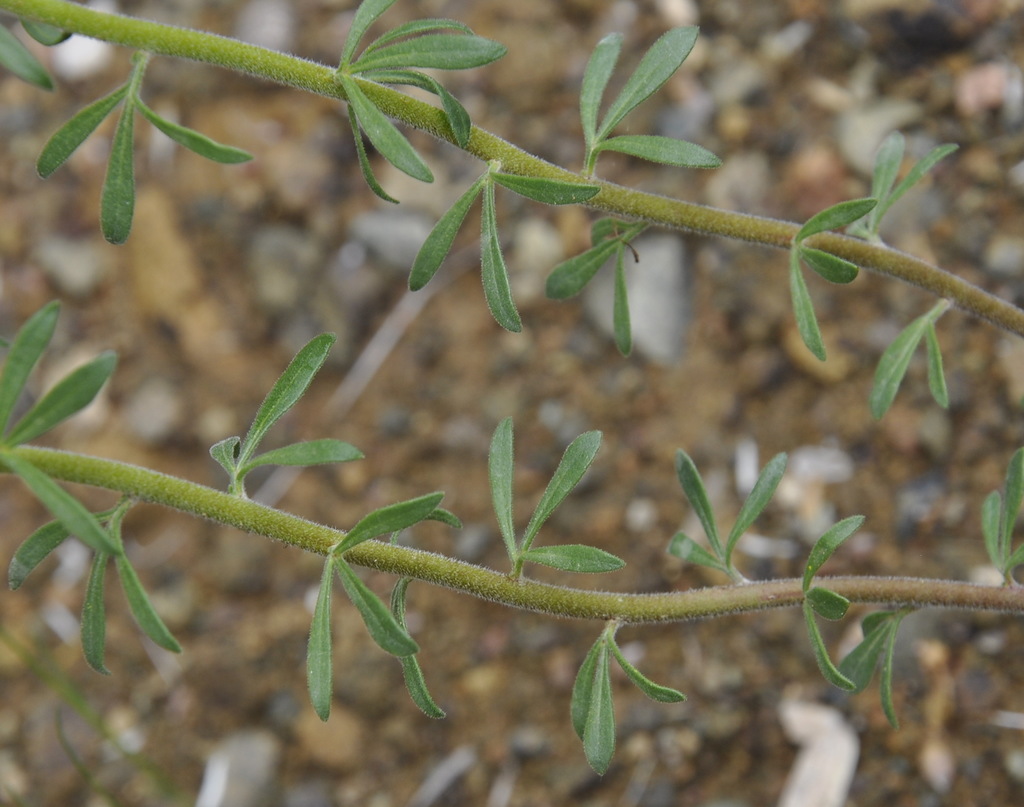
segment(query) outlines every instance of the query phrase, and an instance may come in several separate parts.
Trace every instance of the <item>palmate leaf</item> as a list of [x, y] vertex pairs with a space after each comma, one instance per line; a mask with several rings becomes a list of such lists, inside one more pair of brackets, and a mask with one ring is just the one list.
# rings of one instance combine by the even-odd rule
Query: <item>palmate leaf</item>
[[129, 88], [128, 84], [124, 84], [109, 94], [88, 105], [77, 113], [52, 135], [45, 145], [37, 161], [36, 170], [42, 178], [47, 178], [61, 165], [67, 160], [70, 156], [127, 95]]
[[45, 69], [24, 45], [4, 26], [0, 24], [0, 66], [4, 67], [23, 80], [43, 89], [52, 90], [54, 86], [52, 79]]
[[175, 653], [181, 652], [180, 645], [170, 632], [154, 608], [135, 571], [124, 554], [120, 553], [115, 556], [115, 564], [123, 590], [134, 618], [141, 629], [158, 646]]
[[613, 33], [601, 39], [595, 48], [586, 67], [581, 88], [580, 103], [581, 120], [588, 154], [591, 152], [597, 138], [597, 120], [602, 97], [618, 58], [621, 49], [623, 38], [621, 34]]
[[[411, 698], [424, 714], [433, 719], [441, 719], [445, 717], [445, 713], [436, 703], [428, 691], [422, 670], [415, 655], [399, 657], [402, 667], [404, 679]], [[405, 618], [407, 589], [412, 578], [404, 577], [399, 579], [392, 593], [391, 602], [391, 611], [402, 630], [407, 630]]]
[[514, 527], [513, 514], [514, 451], [513, 444], [513, 421], [511, 417], [507, 417], [498, 424], [493, 435], [488, 456], [488, 472], [493, 506], [501, 535], [510, 559], [515, 563], [519, 553]]
[[681, 65], [692, 49], [697, 39], [698, 31], [697, 27], [682, 27], [669, 30], [658, 39], [645, 54], [640, 63], [609, 108], [597, 133], [596, 141], [603, 140], [629, 113], [661, 87]]
[[135, 108], [156, 128], [174, 141], [197, 154], [215, 162], [226, 164], [237, 164], [252, 160], [253, 156], [248, 152], [238, 148], [222, 144], [196, 131], [161, 117], [137, 98], [133, 100]]
[[594, 574], [615, 571], [624, 567], [626, 562], [616, 556], [593, 546], [576, 544], [569, 544], [529, 549], [519, 556], [521, 561], [536, 563], [569, 572]]
[[32, 315], [20, 328], [10, 346], [0, 376], [0, 436], [6, 434], [12, 412], [26, 384], [28, 377], [52, 339], [59, 313], [59, 304], [55, 301], [44, 306]]
[[36, 530], [25, 539], [16, 551], [10, 562], [8, 572], [8, 583], [11, 590], [17, 590], [31, 572], [71, 535], [66, 527], [57, 520], [46, 524]]
[[307, 648], [307, 686], [313, 708], [322, 721], [326, 721], [330, 714], [333, 691], [333, 663], [332, 650], [331, 607], [334, 573], [334, 556], [328, 556], [322, 574], [312, 620]]
[[498, 324], [510, 332], [519, 333], [522, 329], [522, 324], [512, 296], [508, 270], [502, 253], [498, 234], [493, 182], [488, 178], [483, 189], [482, 231], [481, 244], [481, 270], [483, 289], [488, 307]]
[[337, 337], [332, 334], [321, 334], [309, 341], [295, 356], [273, 386], [261, 404], [238, 452], [236, 466], [243, 467], [249, 463], [267, 432], [285, 413], [289, 411], [306, 392], [313, 379], [322, 366]]
[[487, 179], [486, 175], [479, 178], [452, 206], [435, 225], [419, 250], [413, 264], [409, 279], [409, 288], [414, 291], [421, 289], [433, 278], [449, 252], [470, 208], [480, 193]]
[[75, 414], [90, 404], [114, 371], [117, 361], [116, 353], [107, 350], [96, 358], [68, 374], [50, 389], [12, 428], [6, 439], [7, 444], [13, 446], [26, 442], [48, 431], [61, 422]]
[[594, 430], [583, 434], [574, 439], [566, 449], [525, 530], [522, 545], [524, 551], [528, 550], [540, 529], [554, 511], [577, 485], [592, 463], [601, 444], [602, 432]]
[[473, 34], [459, 33], [422, 33], [411, 38], [400, 41], [393, 41], [368, 49], [348, 68], [350, 73], [363, 73], [367, 71], [412, 68], [452, 70], [470, 69], [492, 63], [507, 53], [507, 48], [499, 43]]
[[627, 135], [601, 140], [594, 148], [594, 152], [612, 151], [621, 153], [662, 164], [678, 167], [714, 169], [722, 165], [721, 159], [705, 148], [690, 142], [669, 137], [650, 135]]
[[113, 244], [124, 244], [130, 233], [134, 213], [135, 193], [133, 158], [134, 138], [134, 104], [128, 102], [122, 110], [116, 126], [101, 196], [100, 220], [102, 233], [107, 241]]
[[404, 628], [400, 625], [391, 611], [367, 586], [345, 560], [339, 556], [335, 556], [334, 564], [347, 594], [359, 612], [371, 637], [379, 647], [391, 654], [400, 657], [412, 655], [419, 651], [419, 647]]
[[373, 511], [360, 519], [338, 544], [331, 551], [339, 556], [364, 542], [385, 534], [394, 533], [432, 517], [444, 495], [441, 491], [422, 496], [383, 507]]
[[787, 454], [781, 453], [774, 456], [761, 471], [753, 487], [744, 502], [733, 526], [726, 540], [724, 559], [727, 566], [731, 567], [731, 557], [736, 544], [740, 538], [760, 515], [772, 498], [785, 472], [787, 461]]
[[791, 296], [795, 319], [802, 341], [815, 357], [822, 361], [826, 361], [826, 352], [817, 319], [806, 283], [800, 268], [800, 258], [799, 249], [795, 244], [790, 253], [790, 269], [789, 273]]

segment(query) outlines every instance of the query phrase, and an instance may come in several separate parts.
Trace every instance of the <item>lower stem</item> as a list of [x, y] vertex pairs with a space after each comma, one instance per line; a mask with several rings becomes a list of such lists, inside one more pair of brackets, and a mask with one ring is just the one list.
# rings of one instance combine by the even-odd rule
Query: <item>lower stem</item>
[[[426, 582], [515, 608], [568, 618], [612, 620], [627, 624], [674, 622], [796, 606], [803, 602], [802, 580], [789, 579], [726, 585], [668, 593], [636, 594], [583, 590], [524, 580], [430, 552], [370, 540], [345, 553], [347, 562]], [[324, 556], [345, 533], [227, 493], [133, 465], [47, 448], [19, 447], [15, 453], [56, 479], [107, 489], [287, 543]], [[848, 598], [851, 602], [913, 609], [937, 607], [1024, 614], [1024, 586], [991, 587], [955, 581], [926, 579], [859, 576], [815, 578], [818, 583]]]

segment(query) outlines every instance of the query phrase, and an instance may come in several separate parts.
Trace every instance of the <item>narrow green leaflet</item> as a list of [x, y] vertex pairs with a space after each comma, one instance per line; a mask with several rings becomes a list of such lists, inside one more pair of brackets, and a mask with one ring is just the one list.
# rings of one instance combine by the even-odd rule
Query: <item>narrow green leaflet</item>
[[624, 247], [620, 244], [617, 249], [615, 269], [613, 308], [613, 330], [617, 348], [623, 356], [629, 356], [632, 349], [631, 319], [628, 298], [628, 288], [625, 275], [624, 254]]
[[313, 379], [322, 366], [337, 337], [332, 334], [321, 334], [311, 340], [296, 354], [263, 401], [242, 443], [237, 460], [237, 466], [242, 467], [248, 464], [268, 430], [304, 395]]
[[669, 543], [668, 552], [686, 562], [715, 569], [731, 576], [730, 570], [724, 563], [695, 541], [684, 533], [680, 531], [675, 534]]
[[859, 269], [855, 264], [825, 251], [799, 245], [798, 249], [800, 257], [810, 268], [827, 281], [838, 284], [847, 284], [853, 281], [859, 275]]
[[659, 685], [647, 678], [634, 666], [624, 656], [613, 637], [609, 642], [611, 651], [620, 666], [630, 680], [649, 698], [657, 702], [668, 703], [682, 702], [686, 700], [686, 695], [672, 688]]
[[623, 245], [614, 241], [607, 241], [559, 264], [553, 269], [546, 282], [546, 294], [550, 299], [563, 300], [578, 294], [616, 251], [621, 250]]
[[382, 535], [397, 532], [431, 517], [445, 494], [436, 492], [377, 509], [365, 516], [352, 528], [332, 551], [339, 555], [366, 541]]
[[322, 574], [312, 620], [307, 649], [307, 685], [311, 702], [316, 713], [322, 721], [327, 721], [330, 714], [333, 691], [333, 670], [331, 616], [331, 607], [334, 571], [334, 556], [328, 556]]
[[981, 523], [983, 536], [987, 553], [994, 566], [1005, 575], [1006, 570], [1001, 543], [1001, 527], [1000, 522], [1002, 511], [1002, 494], [998, 491], [993, 491], [984, 500], [981, 512]]
[[586, 183], [578, 183], [535, 177], [529, 177], [497, 172], [491, 172], [493, 181], [522, 196], [550, 205], [561, 205], [582, 203], [594, 197], [600, 190], [598, 186]]
[[889, 722], [893, 729], [899, 729], [899, 721], [895, 709], [892, 692], [892, 683], [895, 651], [899, 625], [907, 612], [901, 612], [894, 617], [893, 626], [889, 633], [882, 669], [880, 692], [883, 709]]
[[949, 403], [948, 390], [945, 379], [941, 350], [938, 340], [934, 322], [930, 322], [925, 332], [925, 338], [928, 366], [928, 378], [929, 388], [935, 401], [943, 408], [948, 408]]
[[415, 654], [419, 649], [417, 644], [397, 621], [389, 608], [372, 592], [343, 558], [336, 556], [334, 562], [343, 585], [349, 597], [359, 612], [373, 640], [385, 651], [399, 657]]
[[863, 524], [865, 517], [861, 515], [846, 518], [829, 528], [817, 541], [811, 551], [805, 569], [803, 577], [803, 589], [806, 593], [810, 587], [811, 580], [841, 544], [856, 532]]
[[879, 205], [870, 212], [870, 217], [877, 220], [887, 207], [887, 201], [896, 181], [902, 162], [905, 149], [905, 138], [900, 132], [894, 131], [884, 139], [877, 152], [872, 180], [871, 196], [879, 200]]
[[136, 98], [133, 104], [151, 124], [174, 141], [197, 154], [213, 161], [224, 164], [237, 164], [252, 160], [253, 156], [248, 152], [238, 148], [222, 144], [194, 130], [168, 120], [158, 115], [146, 105]]
[[854, 692], [863, 692], [870, 683], [880, 657], [888, 642], [890, 632], [899, 627], [895, 612], [883, 611], [870, 614], [862, 621], [863, 640], [837, 665], [839, 669], [855, 686]]
[[654, 162], [679, 167], [713, 169], [721, 166], [722, 160], [706, 148], [690, 142], [669, 137], [650, 135], [625, 135], [602, 140], [594, 148], [594, 152], [614, 151]]
[[240, 475], [243, 475], [253, 468], [265, 465], [296, 466], [306, 466], [353, 461], [364, 458], [364, 454], [352, 445], [336, 439], [327, 438], [292, 444], [257, 455], [240, 470]]
[[45, 69], [24, 45], [20, 42], [16, 36], [4, 26], [0, 24], [0, 66], [4, 67], [23, 80], [36, 86], [51, 91], [54, 87], [52, 79]]
[[603, 631], [598, 640], [594, 643], [582, 662], [573, 686], [570, 705], [571, 720], [575, 733], [583, 741], [594, 686], [595, 672], [601, 651], [607, 640], [606, 635]]
[[618, 58], [621, 49], [623, 38], [620, 33], [612, 33], [601, 39], [596, 46], [586, 66], [581, 89], [580, 102], [581, 121], [585, 140], [586, 149], [589, 155], [596, 141], [598, 113], [603, 95]]
[[781, 452], [771, 459], [761, 471], [754, 486], [746, 498], [727, 538], [723, 560], [727, 566], [731, 567], [731, 557], [735, 546], [739, 539], [760, 515], [772, 498], [785, 472], [787, 461], [787, 455]]
[[932, 149], [926, 156], [916, 163], [904, 178], [880, 204], [881, 210], [878, 214], [878, 219], [897, 201], [916, 184], [940, 161], [958, 149], [957, 144], [943, 144]]
[[835, 592], [825, 588], [815, 586], [806, 592], [806, 600], [815, 613], [831, 621], [841, 620], [845, 616], [850, 606], [850, 601], [845, 597]]
[[360, 127], [380, 154], [402, 172], [422, 182], [433, 182], [433, 175], [423, 159], [385, 114], [372, 103], [359, 86], [355, 79], [341, 75], [341, 82], [349, 104], [354, 113]]
[[[938, 319], [951, 305], [947, 300], [940, 300], [930, 311], [912, 321], [885, 350], [876, 369], [873, 386], [869, 399], [870, 410], [874, 419], [880, 419], [891, 406], [909, 366], [913, 354], [921, 340], [926, 337]], [[942, 375], [941, 360], [937, 337], [929, 336], [926, 342], [929, 346], [929, 384], [933, 395], [940, 404], [948, 400]]]
[[135, 194], [133, 159], [134, 136], [134, 105], [130, 102], [122, 109], [115, 131], [101, 197], [101, 229], [106, 240], [113, 244], [124, 244], [130, 232], [134, 212]]
[[106, 570], [109, 556], [104, 553], [95, 553], [92, 562], [83, 604], [81, 624], [81, 639], [84, 655], [88, 664], [97, 672], [106, 675], [111, 674], [105, 666], [105, 637], [106, 617], [104, 595]]
[[351, 61], [359, 42], [373, 23], [378, 18], [393, 4], [396, 0], [364, 0], [358, 6], [344, 44], [341, 61], [341, 67], [347, 66]]
[[61, 165], [67, 160], [70, 156], [113, 110], [124, 99], [130, 86], [126, 83], [107, 95], [90, 104], [77, 113], [52, 135], [45, 145], [37, 161], [36, 170], [42, 178], [47, 178]]
[[115, 563], [123, 590], [128, 601], [130, 609], [136, 621], [145, 634], [157, 645], [169, 651], [177, 653], [182, 651], [180, 645], [170, 632], [154, 608], [135, 571], [124, 554], [120, 553], [115, 556]]
[[501, 421], [496, 428], [491, 442], [488, 460], [489, 481], [494, 509], [499, 528], [509, 556], [514, 564], [519, 554], [515, 533], [513, 517], [513, 491], [514, 469], [513, 430], [513, 419], [509, 417]]
[[801, 228], [793, 240], [798, 243], [811, 236], [822, 232], [841, 228], [861, 218], [872, 210], [878, 204], [878, 200], [870, 197], [845, 201], [832, 206], [821, 211], [810, 218]]
[[593, 461], [600, 446], [602, 438], [602, 432], [594, 430], [583, 434], [574, 439], [566, 449], [528, 524], [523, 537], [522, 547], [524, 551], [529, 549], [540, 528], [582, 478]]
[[815, 617], [815, 611], [806, 599], [803, 606], [804, 617], [812, 647], [819, 669], [828, 682], [841, 689], [854, 692], [856, 685], [839, 670], [831, 660], [817, 624]]
[[11, 414], [23, 390], [29, 376], [51, 339], [55, 329], [59, 313], [59, 304], [55, 301], [46, 305], [33, 314], [18, 331], [8, 351], [0, 376], [0, 436], [6, 433]]
[[478, 179], [452, 206], [441, 218], [431, 231], [418, 252], [410, 272], [409, 285], [411, 290], [416, 291], [424, 287], [434, 276], [450, 251], [456, 236], [463, 223], [468, 212], [484, 185], [486, 179], [486, 175]]
[[439, 31], [458, 31], [465, 34], [473, 34], [472, 29], [467, 25], [456, 20], [439, 18], [424, 18], [410, 21], [394, 27], [378, 37], [364, 49], [363, 56], [397, 40], [425, 33]]
[[1007, 468], [1005, 490], [1000, 514], [999, 545], [1000, 568], [1009, 583], [1012, 579], [1011, 574], [1015, 567], [1021, 563], [1024, 558], [1024, 545], [1011, 554], [1013, 533], [1024, 497], [1024, 449], [1018, 449], [1014, 454]]
[[116, 353], [108, 351], [68, 374], [50, 389], [12, 428], [6, 439], [7, 445], [16, 445], [32, 440], [89, 405], [114, 371], [117, 361]]
[[508, 272], [502, 253], [498, 235], [493, 182], [489, 179], [485, 183], [483, 191], [482, 229], [481, 248], [481, 273], [485, 297], [488, 307], [498, 324], [510, 332], [519, 333], [522, 329], [522, 324], [512, 296]]
[[425, 74], [412, 71], [374, 71], [366, 76], [380, 83], [413, 86], [438, 95], [456, 143], [462, 148], [467, 148], [472, 128], [468, 113], [459, 101], [435, 79]]
[[594, 668], [594, 674], [583, 733], [583, 747], [588, 762], [597, 773], [603, 774], [607, 771], [615, 750], [615, 724], [613, 696], [611, 685], [608, 646], [609, 640], [601, 640]]
[[808, 289], [800, 267], [800, 257], [799, 250], [795, 245], [790, 254], [790, 286], [792, 303], [798, 330], [805, 345], [820, 361], [826, 361], [826, 353], [822, 337]]
[[36, 530], [24, 540], [16, 551], [10, 562], [8, 572], [8, 583], [11, 590], [17, 590], [31, 572], [57, 548], [65, 540], [69, 537], [69, 532], [63, 524], [57, 521], [53, 521], [46, 524]]
[[462, 529], [463, 525], [460, 519], [448, 510], [439, 507], [434, 509], [425, 520], [435, 521], [457, 529]]
[[645, 54], [637, 68], [608, 109], [597, 135], [597, 140], [603, 140], [629, 113], [661, 87], [681, 65], [692, 49], [697, 39], [698, 31], [697, 27], [683, 27], [669, 30], [658, 39]]
[[389, 195], [377, 181], [364, 144], [361, 130], [353, 107], [349, 104], [347, 112], [359, 164], [365, 181], [373, 193], [381, 199], [392, 204], [398, 204], [399, 200]]
[[241, 439], [235, 435], [217, 442], [209, 449], [211, 457], [229, 474], [233, 489], [239, 477], [237, 464], [240, 454]]
[[[411, 698], [420, 710], [427, 716], [434, 719], [442, 719], [447, 715], [435, 702], [427, 689], [422, 670], [415, 655], [399, 657], [402, 667], [404, 679]], [[399, 579], [393, 591], [391, 599], [391, 610], [397, 622], [403, 629], [407, 629], [405, 620], [406, 600], [407, 591], [411, 578], [404, 577]]]
[[117, 555], [121, 550], [95, 516], [83, 504], [62, 488], [52, 479], [29, 462], [12, 453], [0, 452], [0, 464], [5, 465], [23, 481], [40, 501], [70, 534], [74, 535], [95, 551]]
[[368, 49], [348, 68], [351, 73], [365, 73], [369, 71], [408, 68], [455, 70], [469, 69], [489, 64], [503, 57], [508, 52], [506, 47], [495, 41], [471, 34], [459, 33], [424, 33], [411, 38]]
[[675, 466], [676, 473], [684, 493], [699, 518], [709, 542], [716, 556], [724, 561], [724, 554], [713, 512], [702, 480], [695, 464], [688, 454], [680, 449], [676, 451]]
[[53, 46], [67, 40], [72, 34], [59, 28], [48, 24], [26, 19], [21, 19], [20, 22], [25, 31], [34, 39], [41, 44], [48, 46]]
[[580, 573], [603, 573], [617, 570], [625, 566], [625, 562], [616, 556], [593, 546], [573, 544], [529, 549], [519, 556], [521, 561], [541, 564], [564, 571]]

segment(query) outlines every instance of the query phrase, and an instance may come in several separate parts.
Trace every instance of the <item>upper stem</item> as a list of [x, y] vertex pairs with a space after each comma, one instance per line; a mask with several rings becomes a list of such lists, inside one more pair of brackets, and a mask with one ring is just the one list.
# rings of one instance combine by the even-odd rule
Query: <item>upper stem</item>
[[[0, 7], [22, 17], [45, 22], [71, 32], [154, 53], [194, 60], [231, 69], [331, 98], [345, 99], [335, 68], [218, 35], [97, 11], [63, 0], [0, 0]], [[1024, 337], [1024, 311], [966, 281], [917, 258], [885, 246], [834, 233], [824, 233], [807, 240], [807, 245], [822, 249], [866, 269], [897, 278], [953, 302], [958, 307], [984, 319], [1004, 330]], [[642, 219], [663, 226], [728, 237], [788, 249], [800, 224], [723, 210], [648, 193], [597, 180], [602, 190], [585, 204], [605, 212]], [[466, 151], [485, 161], [500, 160], [504, 171], [529, 176], [577, 181], [593, 179], [549, 163], [474, 125]], [[387, 87], [360, 79], [360, 84], [374, 104], [391, 117], [458, 146], [441, 110]]]
[[[618, 621], [622, 623], [672, 622], [801, 605], [803, 599], [802, 580], [790, 579], [727, 585], [667, 593], [635, 594], [582, 590], [521, 579], [429, 552], [377, 541], [367, 541], [346, 552], [346, 561], [401, 576], [413, 578], [509, 606], [561, 617]], [[133, 465], [53, 449], [22, 446], [12, 451], [54, 478], [114, 490], [134, 498], [166, 506], [325, 555], [345, 533], [228, 493]], [[946, 580], [858, 576], [854, 577], [820, 577], [815, 580], [854, 602], [908, 608], [936, 607], [1024, 613], [1024, 586], [991, 587]]]

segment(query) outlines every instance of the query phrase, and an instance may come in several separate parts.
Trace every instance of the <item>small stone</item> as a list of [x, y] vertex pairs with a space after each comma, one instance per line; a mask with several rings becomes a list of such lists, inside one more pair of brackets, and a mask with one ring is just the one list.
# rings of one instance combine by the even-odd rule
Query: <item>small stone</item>
[[35, 251], [34, 256], [46, 276], [61, 293], [80, 299], [88, 298], [100, 285], [108, 273], [109, 265], [104, 254], [99, 251], [92, 241], [81, 239], [76, 240], [53, 235], [47, 238]]
[[298, 303], [303, 294], [306, 279], [322, 261], [322, 256], [313, 239], [307, 234], [297, 228], [285, 225], [275, 225], [262, 228], [256, 232], [249, 249], [246, 265], [253, 280], [256, 298], [262, 309], [269, 314], [279, 314], [292, 310]]
[[1024, 273], [1024, 237], [1003, 234], [999, 234], [990, 241], [983, 254], [983, 260], [986, 270], [1001, 277], [1010, 278], [1021, 277]]
[[271, 732], [260, 730], [250, 730], [235, 733], [218, 745], [208, 759], [200, 791], [196, 801], [196, 807], [262, 807], [276, 803], [277, 768], [281, 752], [280, 742]]
[[292, 4], [278, 0], [252, 0], [239, 11], [235, 27], [235, 35], [237, 39], [277, 51], [288, 52], [293, 51], [296, 25], [295, 14]]
[[867, 105], [856, 106], [840, 114], [837, 125], [837, 138], [840, 149], [848, 164], [867, 177], [873, 173], [874, 160], [877, 149], [887, 135], [919, 120], [924, 113], [918, 104], [897, 99], [882, 99]]
[[335, 703], [332, 707], [330, 718], [327, 722], [322, 721], [312, 709], [304, 709], [296, 724], [296, 738], [305, 756], [335, 773], [354, 769], [361, 763], [365, 749], [363, 724], [354, 714]]
[[369, 253], [388, 267], [406, 273], [410, 270], [418, 252], [432, 229], [433, 223], [426, 217], [419, 213], [395, 210], [372, 210], [358, 216], [349, 224], [349, 237], [364, 247]]
[[122, 415], [126, 424], [136, 437], [149, 444], [159, 444], [172, 437], [181, 425], [184, 415], [184, 403], [179, 388], [166, 379], [157, 377], [146, 380], [134, 393], [123, 410]]

